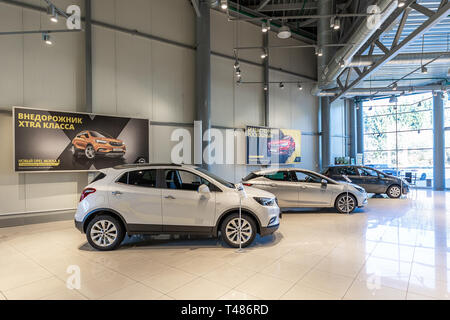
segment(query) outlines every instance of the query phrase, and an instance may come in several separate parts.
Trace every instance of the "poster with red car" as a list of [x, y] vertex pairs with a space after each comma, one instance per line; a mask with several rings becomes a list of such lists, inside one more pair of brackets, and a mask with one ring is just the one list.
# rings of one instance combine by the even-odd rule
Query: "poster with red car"
[[301, 163], [301, 131], [299, 130], [270, 128], [251, 126], [247, 126], [246, 134], [247, 142], [247, 164], [252, 165], [288, 164]]
[[140, 162], [148, 162], [149, 148], [149, 120], [141, 119], [69, 112], [65, 112], [15, 107], [13, 111], [14, 131], [14, 163], [16, 172], [69, 171], [93, 171], [118, 165]]

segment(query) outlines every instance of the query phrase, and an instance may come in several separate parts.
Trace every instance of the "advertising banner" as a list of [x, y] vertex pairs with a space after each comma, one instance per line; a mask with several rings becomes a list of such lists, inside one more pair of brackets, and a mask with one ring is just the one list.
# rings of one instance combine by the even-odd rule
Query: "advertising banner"
[[299, 163], [301, 162], [301, 130], [281, 129], [269, 128], [263, 127], [247, 126], [246, 134], [247, 140], [247, 164], [252, 165], [288, 164]]
[[149, 148], [149, 122], [145, 119], [139, 119], [79, 113], [52, 111], [15, 107], [13, 112], [14, 130], [14, 163], [16, 172], [67, 171], [91, 171], [123, 164], [129, 164], [139, 162], [148, 162]]

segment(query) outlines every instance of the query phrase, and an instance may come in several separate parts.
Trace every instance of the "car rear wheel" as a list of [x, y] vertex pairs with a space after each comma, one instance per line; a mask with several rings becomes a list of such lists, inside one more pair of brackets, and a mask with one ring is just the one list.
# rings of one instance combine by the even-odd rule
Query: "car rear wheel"
[[87, 239], [91, 246], [96, 249], [102, 251], [107, 251], [116, 249], [120, 245], [123, 240], [125, 233], [123, 229], [122, 225], [116, 218], [106, 215], [101, 215], [94, 218], [89, 224], [87, 228], [86, 233]]
[[230, 247], [239, 248], [240, 244], [244, 248], [251, 244], [254, 240], [256, 236], [257, 229], [254, 220], [249, 216], [245, 214], [241, 214], [241, 220], [238, 213], [234, 213], [225, 218], [221, 226], [221, 232], [222, 238]]
[[88, 145], [85, 150], [85, 154], [88, 159], [94, 159], [95, 157], [95, 150], [93, 146], [92, 145]]
[[396, 199], [400, 197], [402, 192], [401, 191], [401, 187], [398, 185], [393, 185], [389, 187], [387, 191], [387, 194], [389, 198], [393, 198]]
[[356, 199], [353, 195], [345, 193], [340, 195], [339, 195], [336, 200], [335, 205], [336, 210], [340, 213], [351, 213], [356, 209], [357, 203]]

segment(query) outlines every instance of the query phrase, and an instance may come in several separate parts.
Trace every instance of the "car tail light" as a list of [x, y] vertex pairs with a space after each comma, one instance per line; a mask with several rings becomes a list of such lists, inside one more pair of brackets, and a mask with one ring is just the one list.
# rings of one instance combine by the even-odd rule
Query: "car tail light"
[[250, 187], [254, 184], [249, 183], [243, 183], [244, 186]]
[[81, 194], [80, 201], [80, 202], [84, 200], [87, 196], [97, 191], [95, 190], [97, 189], [91, 188], [87, 188], [83, 190]]

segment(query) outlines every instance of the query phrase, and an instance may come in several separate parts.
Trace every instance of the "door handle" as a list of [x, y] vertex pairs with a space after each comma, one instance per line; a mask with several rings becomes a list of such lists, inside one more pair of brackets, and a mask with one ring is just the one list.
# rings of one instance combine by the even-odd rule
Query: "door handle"
[[120, 195], [123, 193], [119, 191], [113, 191], [112, 194], [113, 195], [115, 196]]
[[170, 195], [168, 196], [163, 197], [166, 199], [174, 200], [176, 198]]

